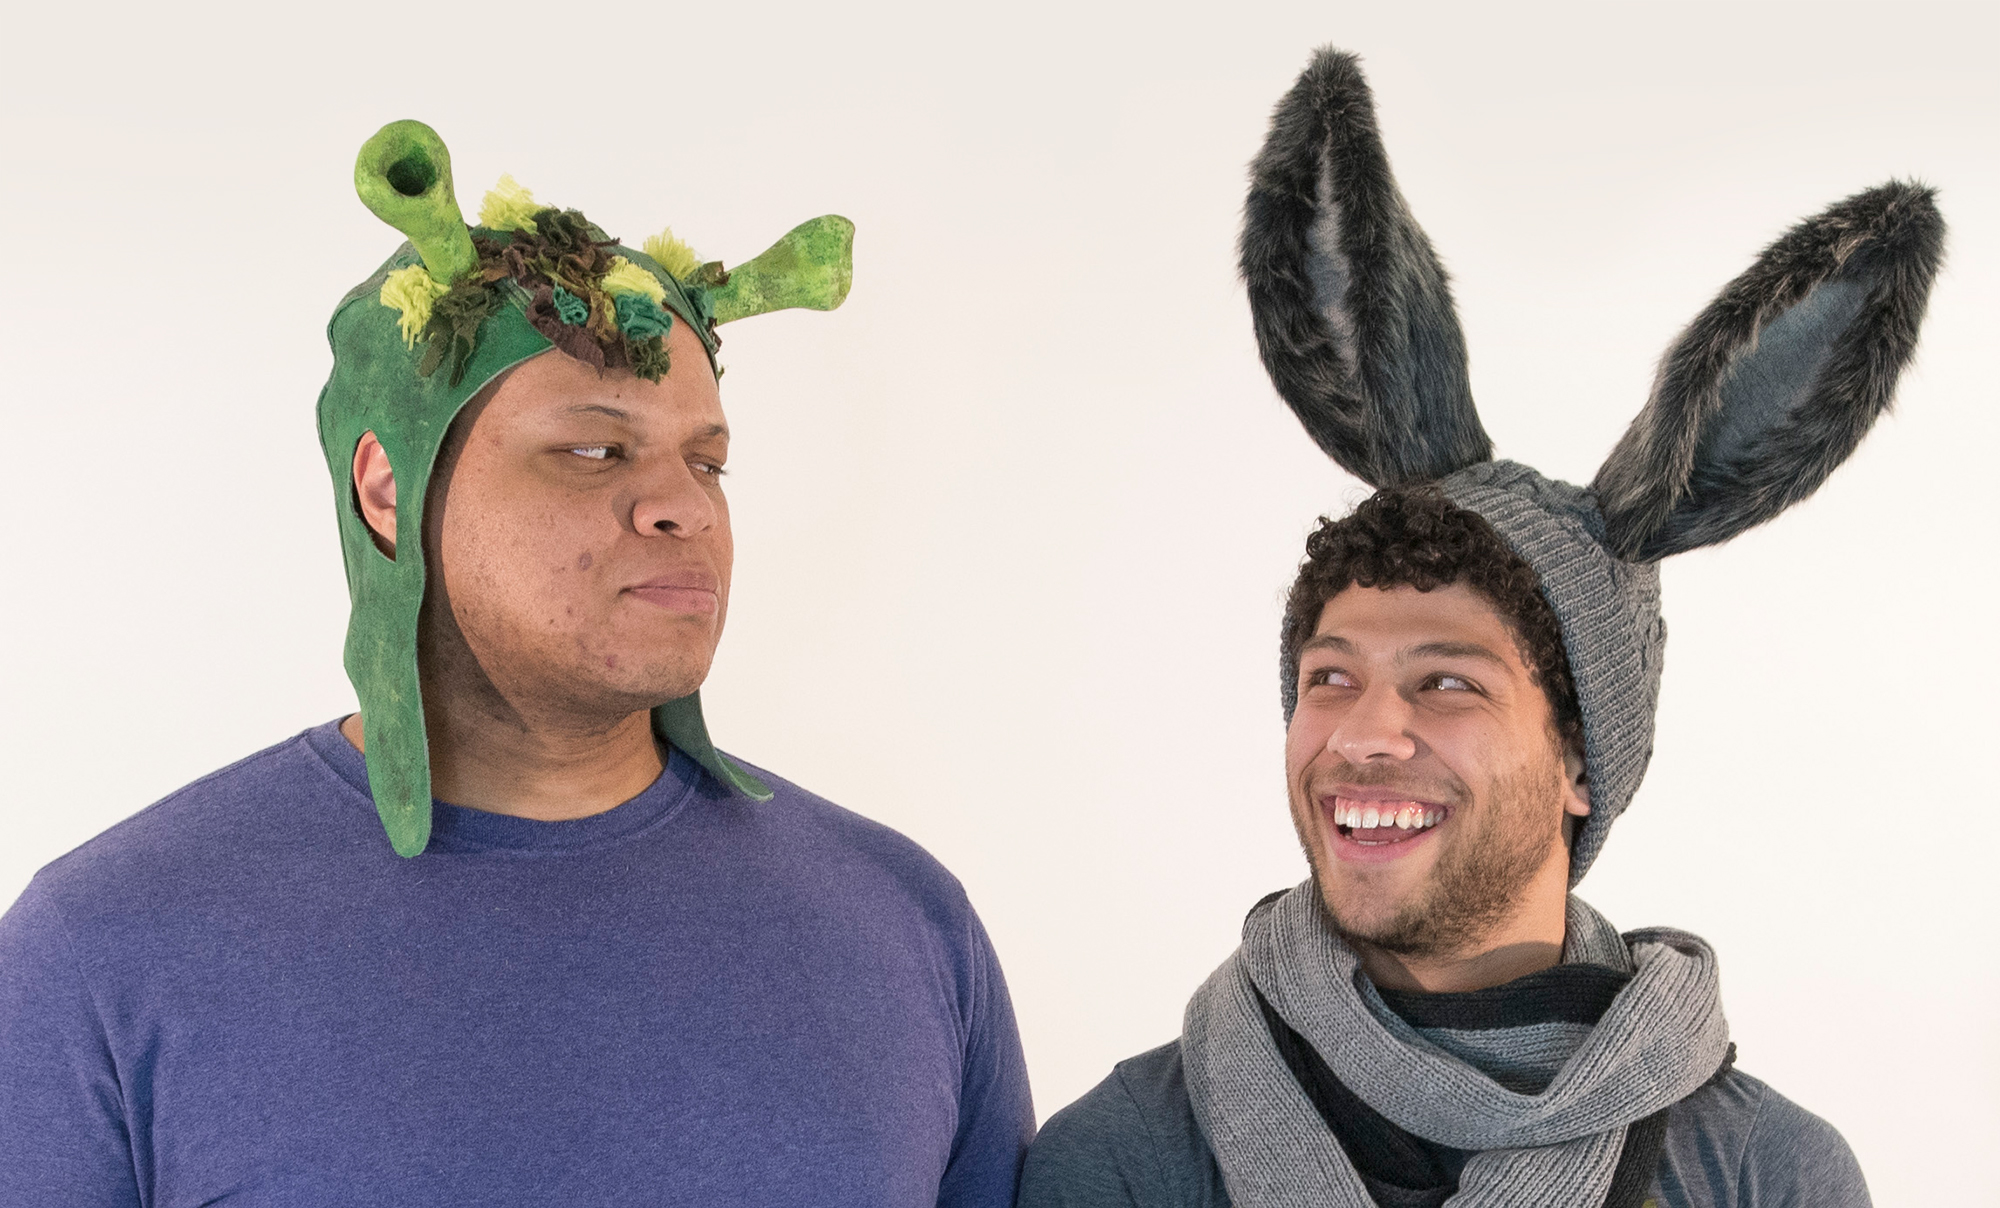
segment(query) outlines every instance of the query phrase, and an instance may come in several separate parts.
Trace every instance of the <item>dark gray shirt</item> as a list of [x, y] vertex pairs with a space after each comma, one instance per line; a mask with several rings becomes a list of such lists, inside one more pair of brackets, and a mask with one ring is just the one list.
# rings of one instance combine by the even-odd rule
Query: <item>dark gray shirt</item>
[[[1017, 1208], [1230, 1208], [1221, 1173], [1193, 1116], [1177, 1041], [1124, 1061], [1099, 1085], [1049, 1120], [1029, 1152]], [[1859, 1166], [1838, 1131], [1754, 1078], [1732, 1069], [1669, 1110], [1665, 1143], [1649, 1194], [1648, 1208], [1868, 1208], [1870, 1201]]]

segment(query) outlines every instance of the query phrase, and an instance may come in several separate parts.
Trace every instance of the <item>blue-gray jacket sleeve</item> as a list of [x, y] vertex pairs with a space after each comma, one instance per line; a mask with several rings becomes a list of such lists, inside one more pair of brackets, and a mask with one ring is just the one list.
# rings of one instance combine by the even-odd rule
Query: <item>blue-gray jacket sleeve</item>
[[1654, 1190], [1665, 1208], [1870, 1208], [1871, 1201], [1861, 1170], [1846, 1142], [1834, 1127], [1740, 1070], [1732, 1070], [1673, 1107]]
[[1015, 1194], [1023, 1156], [1034, 1133], [1034, 1116], [1023, 1052], [1009, 994], [992, 944], [979, 920], [968, 909], [967, 974], [962, 985], [967, 1039], [961, 1080], [958, 1125], [948, 1166], [939, 1185], [939, 1208], [1009, 1208]]
[[0, 1208], [121, 1208], [140, 1204], [124, 1111], [125, 1097], [95, 1005], [84, 982], [62, 920], [39, 884], [32, 884], [0, 921], [0, 1172]]
[[1103, 1082], [1047, 1122], [1027, 1156], [1018, 1208], [1228, 1208], [1220, 1174], [1196, 1123], [1187, 1096], [1178, 1043], [1160, 1047], [1120, 1064]]
[[1751, 1133], [1738, 1186], [1738, 1203], [1747, 1208], [1870, 1208], [1871, 1200], [1859, 1164], [1842, 1136], [1830, 1124], [1767, 1088]]

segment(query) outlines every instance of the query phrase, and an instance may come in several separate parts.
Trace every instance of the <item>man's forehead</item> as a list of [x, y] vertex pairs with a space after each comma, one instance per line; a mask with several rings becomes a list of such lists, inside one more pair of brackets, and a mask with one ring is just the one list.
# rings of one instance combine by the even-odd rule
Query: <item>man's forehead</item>
[[[623, 372], [607, 373], [552, 349], [515, 367], [496, 385], [490, 408], [530, 422], [597, 417], [637, 427], [669, 426], [698, 437], [728, 437], [728, 428], [713, 381], [675, 380], [680, 365], [657, 385]], [[707, 369], [705, 363], [688, 369]]]
[[1405, 585], [1388, 589], [1351, 585], [1327, 600], [1306, 648], [1345, 651], [1485, 658], [1511, 663], [1520, 662], [1511, 625], [1481, 593], [1460, 583], [1425, 591]]

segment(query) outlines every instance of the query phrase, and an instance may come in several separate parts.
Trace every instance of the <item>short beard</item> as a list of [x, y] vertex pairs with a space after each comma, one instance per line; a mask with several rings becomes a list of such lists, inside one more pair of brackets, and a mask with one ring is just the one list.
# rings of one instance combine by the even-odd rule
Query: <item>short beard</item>
[[1498, 782], [1483, 810], [1479, 831], [1461, 834], [1437, 862], [1425, 887], [1388, 922], [1366, 932], [1348, 928], [1327, 903], [1316, 852], [1306, 847], [1316, 897], [1328, 928], [1352, 945], [1361, 945], [1407, 958], [1438, 959], [1472, 951], [1516, 912], [1528, 888], [1548, 857], [1550, 835], [1539, 823], [1548, 814], [1562, 787], [1545, 769], [1525, 769], [1515, 777]]

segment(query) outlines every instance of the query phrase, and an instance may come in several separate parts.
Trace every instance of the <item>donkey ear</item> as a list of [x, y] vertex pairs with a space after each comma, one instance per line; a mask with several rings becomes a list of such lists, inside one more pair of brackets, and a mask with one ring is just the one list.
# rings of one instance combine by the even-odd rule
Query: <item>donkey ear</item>
[[1433, 479], [1491, 457], [1491, 445], [1471, 401], [1465, 346], [1442, 267], [1396, 185], [1377, 129], [1370, 92], [1354, 55], [1323, 48], [1275, 110], [1267, 139], [1254, 164], [1239, 255], [1262, 359], [1276, 388], [1320, 447], [1339, 464], [1375, 487]]
[[1942, 258], [1944, 224], [1928, 187], [1893, 181], [1849, 198], [1788, 231], [1696, 317], [1663, 357], [1649, 401], [1600, 469], [1595, 482], [1611, 548], [1627, 560], [1648, 561], [1729, 539], [1810, 495], [1853, 450], [1891, 400], [1898, 375], [1913, 353], [1931, 285]]

